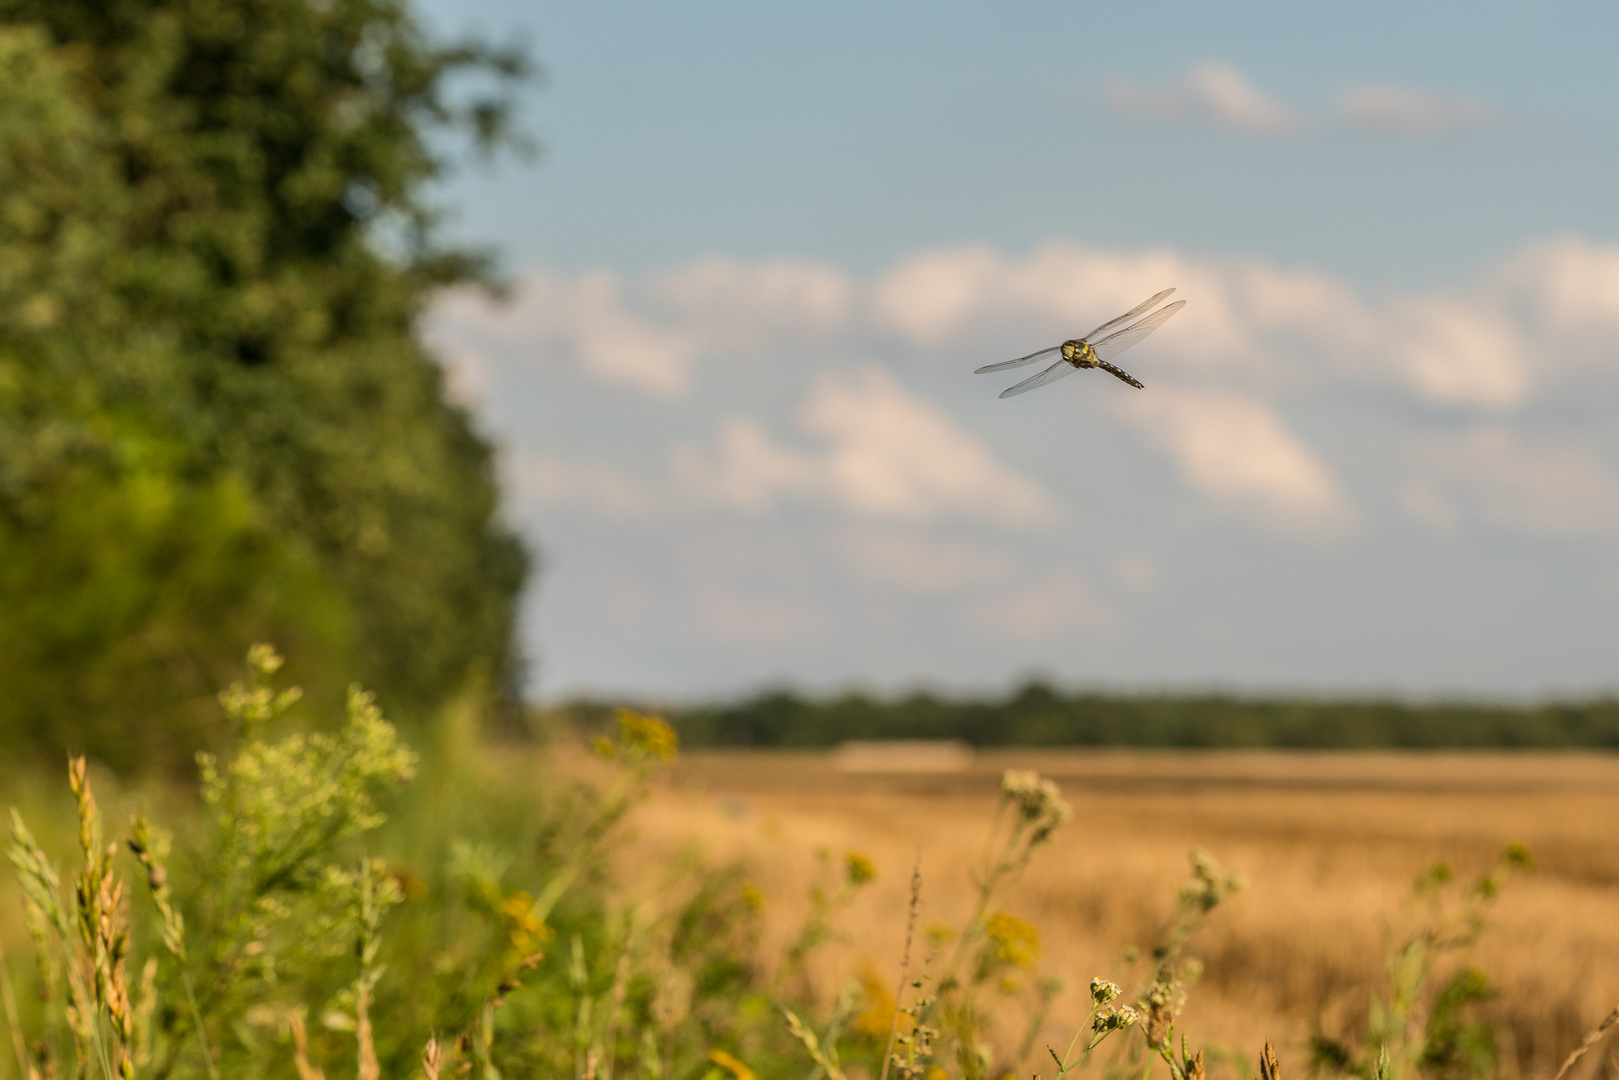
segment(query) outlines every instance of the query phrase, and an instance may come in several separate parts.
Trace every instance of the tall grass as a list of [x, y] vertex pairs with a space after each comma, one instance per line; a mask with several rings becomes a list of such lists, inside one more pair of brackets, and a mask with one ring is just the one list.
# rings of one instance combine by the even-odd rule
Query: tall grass
[[1397, 943], [1362, 1028], [1247, 1062], [1183, 1029], [1186, 1004], [1205, 969], [1194, 950], [1201, 929], [1243, 886], [1208, 854], [1196, 851], [1170, 918], [1110, 971], [1078, 975], [1087, 1005], [1049, 1045], [1064, 978], [1042, 969], [1040, 930], [1009, 910], [1039, 874], [1060, 830], [1087, 829], [1052, 781], [1018, 769], [1003, 775], [965, 916], [952, 925], [923, 920], [930, 871], [915, 867], [905, 917], [890, 928], [895, 968], [857, 972], [824, 994], [808, 971], [881, 869], [859, 851], [821, 852], [801, 923], [775, 954], [763, 935], [765, 897], [741, 867], [681, 856], [635, 874], [654, 886], [628, 892], [613, 867], [629, 819], [678, 750], [672, 729], [655, 717], [622, 710], [578, 777], [519, 774], [517, 762], [465, 751], [473, 700], [447, 718], [445, 740], [425, 762], [402, 743], [365, 692], [351, 690], [345, 715], [327, 734], [297, 719], [298, 692], [276, 686], [279, 657], [255, 646], [249, 679], [220, 696], [237, 738], [229, 755], [201, 758], [198, 796], [168, 808], [173, 833], [153, 821], [154, 793], [113, 792], [130, 814], [115, 843], [95, 788], [110, 783], [80, 758], [68, 764], [71, 813], [36, 832], [13, 810], [11, 855], [32, 964], [0, 965], [8, 1050], [19, 1078], [274, 1077], [542, 1077], [746, 1080], [761, 1076], [985, 1080], [1014, 1076], [1196, 1079], [1313, 1074], [1383, 1080], [1485, 1080], [1499, 1071], [1493, 1034], [1476, 1009], [1491, 989], [1473, 954], [1500, 888], [1528, 862], [1519, 848], [1471, 884], [1437, 866], [1416, 883], [1417, 929]]

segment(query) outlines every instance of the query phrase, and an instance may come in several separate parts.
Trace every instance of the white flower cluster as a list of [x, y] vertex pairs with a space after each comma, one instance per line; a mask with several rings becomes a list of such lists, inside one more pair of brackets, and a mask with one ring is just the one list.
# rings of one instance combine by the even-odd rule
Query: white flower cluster
[[1070, 819], [1072, 812], [1056, 784], [1033, 771], [1023, 770], [1008, 770], [1002, 775], [1002, 799], [1015, 805], [1020, 817], [1034, 829], [1030, 843], [1038, 843], [1047, 838], [1056, 828]]

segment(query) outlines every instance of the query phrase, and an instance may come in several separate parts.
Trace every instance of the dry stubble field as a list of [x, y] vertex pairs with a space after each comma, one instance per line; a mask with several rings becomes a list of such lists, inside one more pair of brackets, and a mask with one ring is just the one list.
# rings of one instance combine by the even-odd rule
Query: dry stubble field
[[[955, 772], [849, 771], [823, 753], [687, 753], [638, 818], [626, 865], [652, 869], [695, 839], [710, 858], [742, 859], [767, 898], [768, 933], [782, 943], [801, 922], [819, 848], [866, 852], [882, 873], [841, 920], [842, 937], [821, 956], [812, 972], [823, 990], [871, 963], [891, 980], [901, 947], [911, 864], [920, 855], [926, 920], [961, 923], [970, 905], [969, 871], [978, 857], [1003, 769], [1032, 768], [1058, 781], [1075, 814], [1001, 907], [1039, 927], [1043, 941], [1042, 968], [1066, 981], [1048, 1036], [1064, 1039], [1062, 1016], [1083, 1016], [1082, 989], [1092, 975], [1114, 973], [1126, 945], [1148, 943], [1169, 912], [1191, 848], [1202, 847], [1247, 879], [1248, 889], [1218, 912], [1190, 950], [1208, 965], [1181, 1026], [1195, 1040], [1220, 1044], [1250, 1059], [1267, 1037], [1301, 1066], [1311, 1031], [1344, 1034], [1364, 1015], [1369, 990], [1383, 980], [1388, 946], [1410, 917], [1411, 882], [1423, 868], [1442, 858], [1468, 879], [1488, 869], [1508, 841], [1529, 844], [1536, 867], [1506, 888], [1476, 958], [1502, 991], [1488, 1011], [1499, 1023], [1504, 1074], [1548, 1078], [1561, 1058], [1619, 999], [1619, 755], [1027, 751], [981, 753]], [[1595, 1053], [1586, 1072], [1614, 1067]]]

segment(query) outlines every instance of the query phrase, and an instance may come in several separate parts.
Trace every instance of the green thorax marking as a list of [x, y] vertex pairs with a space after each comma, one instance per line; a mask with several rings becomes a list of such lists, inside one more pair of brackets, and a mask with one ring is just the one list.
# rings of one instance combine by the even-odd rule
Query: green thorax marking
[[1077, 367], [1086, 368], [1095, 367], [1100, 363], [1091, 345], [1082, 339], [1076, 339], [1064, 342], [1061, 348], [1062, 358]]

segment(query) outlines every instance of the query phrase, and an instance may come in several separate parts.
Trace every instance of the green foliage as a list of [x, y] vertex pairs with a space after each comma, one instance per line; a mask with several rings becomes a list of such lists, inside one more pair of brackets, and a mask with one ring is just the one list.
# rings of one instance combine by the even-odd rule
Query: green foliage
[[[462, 757], [457, 775], [432, 761], [423, 791], [404, 792], [419, 765], [366, 693], [352, 689], [344, 721], [325, 732], [295, 722], [302, 695], [275, 687], [281, 657], [259, 645], [249, 654], [254, 676], [220, 695], [237, 741], [218, 757], [202, 754], [200, 815], [172, 837], [138, 813], [124, 843], [145, 889], [132, 899], [117, 846], [105, 846], [85, 759], [75, 759], [69, 776], [79, 807], [78, 872], [65, 875], [14, 811], [12, 856], [37, 957], [34, 994], [19, 995], [22, 1075], [209, 1077], [360, 1075], [589, 1076], [687, 1077], [720, 1061], [786, 1064], [796, 1044], [773, 1006], [780, 998], [760, 957], [761, 895], [736, 868], [713, 868], [692, 857], [672, 861], [652, 896], [632, 901], [618, 896], [607, 870], [613, 836], [678, 747], [672, 731], [656, 717], [621, 710], [616, 735], [598, 748], [605, 772], [598, 782], [561, 790], [491, 775]], [[876, 871], [864, 856], [842, 859], [842, 896], [869, 883]], [[10, 973], [0, 958], [8, 1002]]]
[[1318, 1034], [1311, 1044], [1314, 1070], [1332, 1075], [1357, 1075], [1368, 1080], [1482, 1080], [1498, 1074], [1496, 1036], [1492, 1027], [1476, 1015], [1475, 1007], [1496, 995], [1487, 975], [1471, 963], [1471, 956], [1505, 880], [1530, 866], [1529, 852], [1519, 844], [1506, 847], [1495, 867], [1461, 890], [1448, 863], [1437, 863], [1420, 874], [1413, 888], [1413, 928], [1389, 954], [1387, 986], [1372, 996], [1365, 1033], [1359, 1049]]
[[479, 259], [435, 245], [427, 188], [445, 169], [443, 132], [463, 131], [485, 150], [509, 141], [503, 84], [526, 70], [520, 55], [476, 45], [441, 46], [427, 40], [402, 4], [383, 0], [0, 0], [0, 684], [0, 740], [85, 749], [120, 767], [154, 756], [180, 761], [208, 735], [206, 702], [248, 642], [269, 634], [286, 643], [294, 668], [319, 701], [340, 701], [345, 676], [357, 671], [395, 711], [420, 718], [476, 677], [500, 686], [511, 672], [511, 607], [526, 570], [521, 549], [497, 518], [490, 452], [461, 410], [445, 401], [441, 376], [414, 329], [431, 289], [480, 273]]
[[[1619, 747], [1619, 702], [1608, 700], [1529, 707], [1461, 703], [1243, 698], [1231, 696], [1127, 696], [1088, 691], [1065, 693], [1035, 681], [1000, 700], [947, 699], [924, 693], [888, 700], [857, 693], [815, 700], [776, 690], [737, 703], [700, 705], [665, 710], [684, 739], [692, 746], [815, 747], [862, 739], [959, 739], [973, 745], [1297, 748], [1532, 748]], [[574, 702], [563, 708], [578, 723], [590, 724], [603, 710], [589, 702]]]

